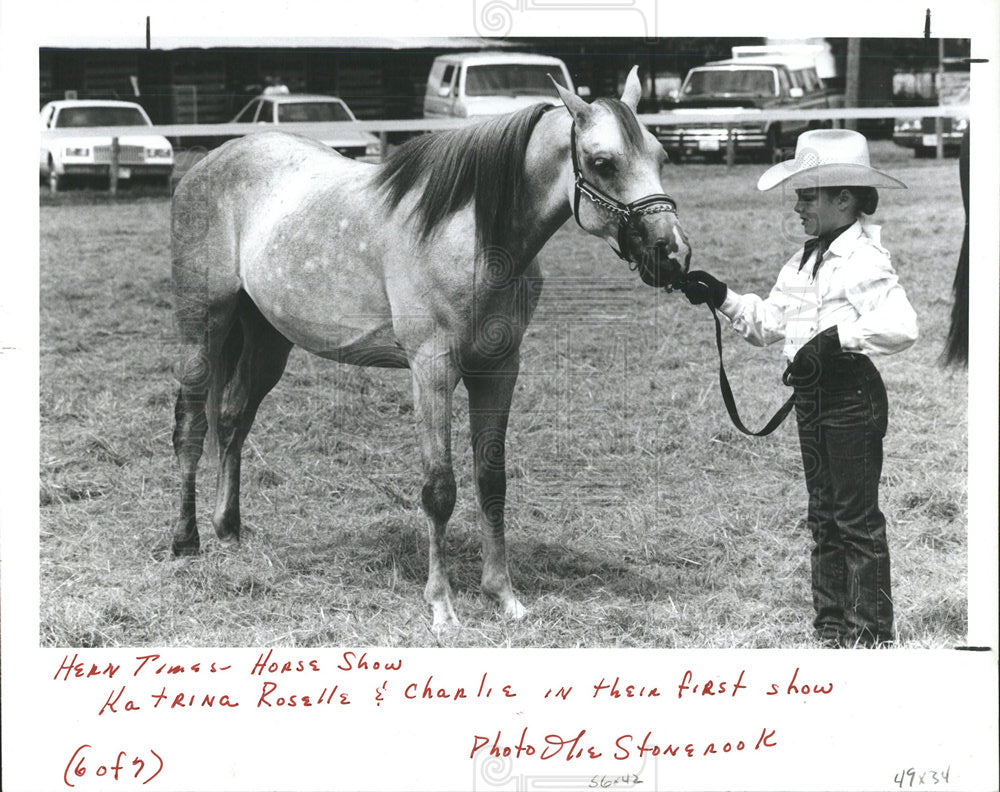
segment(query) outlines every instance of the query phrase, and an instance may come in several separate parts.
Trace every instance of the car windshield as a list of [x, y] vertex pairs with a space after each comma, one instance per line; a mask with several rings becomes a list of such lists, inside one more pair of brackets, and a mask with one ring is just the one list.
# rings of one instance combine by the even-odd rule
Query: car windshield
[[329, 101], [327, 102], [313, 102], [279, 103], [278, 108], [278, 122], [318, 122], [349, 121], [354, 120], [345, 105], [338, 101]]
[[131, 107], [101, 106], [91, 106], [89, 107], [64, 107], [59, 112], [54, 125], [58, 128], [106, 126], [112, 127], [125, 126], [148, 126], [148, 121], [138, 109]]
[[684, 97], [732, 95], [775, 96], [775, 84], [773, 71], [764, 69], [708, 69], [691, 71], [682, 91]]
[[519, 95], [558, 96], [548, 76], [550, 73], [562, 87], [566, 87], [561, 69], [548, 65], [494, 64], [490, 65], [470, 66], [467, 70], [466, 75], [465, 94], [470, 97], [504, 95], [514, 96]]

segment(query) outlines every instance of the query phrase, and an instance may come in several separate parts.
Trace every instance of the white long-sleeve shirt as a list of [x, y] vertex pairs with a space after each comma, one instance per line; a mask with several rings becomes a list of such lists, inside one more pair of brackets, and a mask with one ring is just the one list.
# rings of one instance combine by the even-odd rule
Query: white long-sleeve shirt
[[856, 222], [833, 240], [823, 255], [822, 264], [813, 280], [815, 252], [800, 270], [801, 250], [788, 260], [780, 272], [777, 282], [765, 300], [754, 294], [741, 295], [730, 289], [720, 311], [730, 319], [733, 329], [754, 345], [761, 346], [784, 340], [783, 354], [790, 362], [804, 344], [820, 332], [836, 324], [842, 348], [872, 356], [892, 354], [912, 346], [918, 335], [917, 319], [890, 261], [890, 253], [880, 245], [880, 227]]

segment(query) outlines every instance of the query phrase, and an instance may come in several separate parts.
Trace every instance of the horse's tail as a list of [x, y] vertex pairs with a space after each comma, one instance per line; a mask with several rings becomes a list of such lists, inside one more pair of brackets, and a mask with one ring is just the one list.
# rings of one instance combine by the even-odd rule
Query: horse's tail
[[218, 286], [220, 279], [210, 272], [211, 267], [226, 266], [226, 245], [221, 243], [229, 232], [211, 193], [207, 190], [208, 180], [200, 177], [204, 161], [194, 167], [178, 184], [171, 206], [171, 249], [175, 328], [184, 351], [177, 377], [186, 399], [203, 400], [207, 428], [205, 439], [207, 450], [214, 455], [218, 448], [218, 424], [224, 387], [232, 376], [242, 348], [242, 330], [235, 316], [240, 290], [227, 280], [225, 286]]
[[218, 366], [214, 360], [210, 365], [211, 374], [209, 378], [207, 390], [205, 394], [205, 415], [207, 428], [205, 438], [205, 448], [210, 458], [217, 456], [219, 447], [219, 441], [218, 426], [222, 392], [225, 382], [218, 372]]
[[206, 450], [213, 455], [218, 451], [218, 426], [224, 389], [233, 377], [243, 350], [243, 327], [237, 315], [246, 307], [236, 308], [243, 301], [249, 302], [249, 297], [241, 290], [234, 295], [235, 299], [231, 303], [233, 310], [227, 309], [228, 321], [219, 326], [218, 337], [210, 339], [206, 346], [210, 356], [210, 364], [205, 397], [205, 411], [207, 427], [206, 438]]
[[953, 285], [953, 295], [954, 299], [951, 315], [951, 321], [943, 357], [943, 364], [968, 366], [969, 330], [969, 230], [966, 224], [965, 234]]
[[962, 137], [959, 160], [959, 168], [960, 184], [965, 212], [965, 228], [963, 242], [953, 283], [953, 294], [954, 300], [951, 316], [951, 322], [943, 356], [943, 365], [968, 365], [969, 323], [969, 134], [968, 127]]

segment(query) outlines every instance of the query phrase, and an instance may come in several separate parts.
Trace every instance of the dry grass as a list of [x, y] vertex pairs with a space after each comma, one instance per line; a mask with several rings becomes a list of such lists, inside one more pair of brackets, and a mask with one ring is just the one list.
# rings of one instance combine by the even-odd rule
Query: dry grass
[[[245, 452], [243, 510], [246, 538], [236, 551], [221, 550], [211, 533], [214, 466], [202, 461], [200, 516], [205, 553], [194, 559], [154, 562], [150, 551], [168, 533], [177, 505], [171, 446], [174, 353], [169, 304], [168, 201], [152, 192], [123, 194], [116, 202], [84, 191], [41, 201], [41, 642], [45, 646], [192, 645], [435, 645], [421, 594], [426, 570], [426, 538], [419, 508], [419, 468], [407, 373], [341, 367], [294, 350], [286, 375], [263, 406]], [[598, 241], [567, 224], [541, 254], [548, 285], [525, 343], [509, 438], [509, 552], [514, 583], [531, 613], [522, 623], [505, 623], [478, 593], [479, 545], [475, 530], [464, 391], [457, 392], [454, 448], [460, 497], [449, 531], [451, 571], [464, 628], [439, 639], [455, 646], [789, 647], [810, 645], [811, 608], [800, 460], [792, 421], [767, 440], [747, 440], [730, 427], [717, 391], [711, 319], [679, 297], [648, 290]], [[966, 376], [935, 365], [947, 331], [951, 283], [963, 219], [955, 161], [916, 161], [887, 144], [877, 144], [874, 157], [912, 186], [907, 192], [886, 191], [879, 215], [898, 270], [921, 319], [922, 338], [914, 348], [882, 364], [891, 410], [882, 493], [888, 517], [898, 626], [903, 647], [942, 647], [964, 642], [966, 613]], [[687, 164], [675, 169], [674, 192], [696, 249], [696, 263], [740, 289], [765, 292], [793, 244], [775, 233], [787, 204], [753, 189], [760, 167]], [[758, 425], [783, 399], [778, 348], [758, 350], [729, 335], [726, 362], [746, 422]]]

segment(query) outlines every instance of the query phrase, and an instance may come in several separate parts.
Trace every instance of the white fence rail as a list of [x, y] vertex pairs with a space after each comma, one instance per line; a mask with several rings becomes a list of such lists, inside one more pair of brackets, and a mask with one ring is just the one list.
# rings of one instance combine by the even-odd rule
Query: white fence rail
[[[908, 119], [969, 117], [969, 105], [943, 106], [809, 109], [805, 110], [751, 110], [713, 109], [672, 111], [639, 115], [639, 121], [650, 127], [710, 123], [733, 128], [742, 123], [796, 120], [841, 122], [853, 119]], [[138, 134], [157, 134], [176, 139], [234, 138], [276, 127], [270, 124], [219, 123], [159, 125], [152, 127], [94, 127], [41, 130], [42, 142], [63, 137], [109, 137], [113, 139]], [[380, 120], [343, 122], [295, 122], [280, 125], [280, 129], [315, 138], [330, 138], [346, 130], [365, 131], [380, 136], [382, 156], [387, 152], [389, 133], [415, 133], [458, 128], [480, 119], [439, 119]], [[940, 127], [938, 123], [938, 157], [942, 154]], [[728, 164], [733, 162], [733, 147], [729, 145]]]
[[[901, 108], [846, 108], [806, 110], [713, 110], [673, 111], [640, 115], [639, 120], [647, 126], [664, 126], [700, 123], [736, 124], [755, 121], [800, 120], [897, 119], [968, 117], [969, 105], [951, 105]], [[381, 134], [405, 132], [435, 131], [460, 127], [478, 119], [442, 119], [381, 120], [337, 122], [297, 122], [282, 124], [279, 128], [312, 137], [331, 136], [348, 129]], [[237, 137], [274, 126], [269, 124], [218, 123], [214, 124], [192, 124], [158, 125], [151, 128], [142, 128], [142, 132], [180, 138]], [[59, 130], [45, 130], [41, 132], [43, 140], [61, 136], [121, 136], [137, 134], [137, 127], [84, 127]]]

